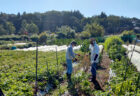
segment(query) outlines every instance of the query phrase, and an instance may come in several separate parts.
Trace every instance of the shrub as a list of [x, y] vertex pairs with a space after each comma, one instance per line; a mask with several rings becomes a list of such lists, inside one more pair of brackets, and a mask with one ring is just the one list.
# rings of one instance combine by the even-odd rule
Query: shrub
[[34, 42], [36, 42], [38, 40], [38, 36], [39, 35], [35, 34], [31, 36], [31, 40]]
[[27, 40], [27, 42], [30, 38], [26, 35], [22, 35], [21, 38], [21, 40]]
[[121, 40], [122, 39], [117, 36], [113, 36], [108, 38], [107, 38], [105, 42], [105, 50], [108, 51], [109, 50], [111, 46], [118, 45], [119, 46], [123, 44], [123, 41]]
[[103, 37], [97, 37], [95, 38], [98, 43], [103, 43], [105, 40], [105, 38]]
[[0, 39], [1, 40], [9, 41], [12, 40], [16, 41], [21, 40], [21, 37], [17, 35], [3, 35], [5, 36], [1, 36]]
[[114, 60], [118, 59], [120, 61], [125, 54], [126, 50], [125, 48], [124, 48], [120, 45], [113, 45], [113, 47], [112, 45], [108, 51], [109, 55], [110, 58]]
[[47, 35], [46, 32], [44, 32], [40, 34], [39, 37], [39, 43], [42, 44], [46, 44], [47, 39]]
[[89, 51], [89, 47], [90, 43], [89, 40], [85, 40], [82, 45], [81, 49], [79, 49], [83, 52], [88, 52]]
[[81, 39], [86, 39], [90, 38], [91, 34], [89, 32], [83, 31], [81, 34]]
[[129, 31], [125, 31], [127, 30], [123, 31], [121, 38], [124, 42], [127, 42], [132, 43], [133, 39], [137, 36], [134, 35], [134, 31], [133, 30]]

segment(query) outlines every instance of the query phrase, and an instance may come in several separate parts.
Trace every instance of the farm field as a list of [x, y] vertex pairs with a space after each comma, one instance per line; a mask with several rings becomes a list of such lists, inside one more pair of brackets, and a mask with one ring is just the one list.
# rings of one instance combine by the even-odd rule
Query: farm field
[[77, 0], [65, 0], [61, 1], [53, 0], [2, 0], [0, 4], [0, 74], [0, 96], [140, 96], [140, 13], [140, 0]]
[[[54, 45], [50, 46], [44, 46], [38, 47], [39, 51], [38, 52], [38, 67], [37, 72], [38, 70], [37, 77], [38, 90], [37, 92], [38, 96], [55, 96], [60, 95], [64, 96], [69, 95], [75, 96], [75, 95], [79, 96], [83, 95], [84, 96], [95, 96], [93, 95], [102, 96], [108, 96], [119, 95], [119, 94], [128, 96], [136, 94], [136, 96], [140, 95], [139, 83], [140, 85], [139, 80], [140, 76], [138, 71], [140, 70], [135, 67], [136, 66], [130, 65], [129, 58], [129, 56], [127, 57], [124, 55], [126, 51], [122, 46], [122, 40], [117, 36], [112, 36], [107, 38], [103, 45], [99, 45], [100, 49], [100, 62], [98, 67], [97, 68], [97, 79], [100, 84], [104, 90], [105, 92], [99, 90], [95, 90], [94, 88], [94, 84], [93, 84], [89, 81], [91, 77], [90, 68], [90, 59], [85, 49], [89, 46], [85, 41], [81, 47], [76, 47], [75, 49], [76, 53], [80, 53], [82, 57], [77, 57], [78, 61], [74, 63], [73, 64], [74, 70], [73, 68], [72, 81], [74, 82], [70, 86], [66, 79], [65, 70], [66, 70], [65, 65], [65, 57], [66, 45], [62, 46], [58, 46]], [[35, 94], [36, 68], [35, 70], [36, 64], [36, 52], [34, 47], [32, 47], [32, 51], [30, 50], [2, 50], [0, 52], [0, 62], [1, 60], [0, 67], [1, 72], [0, 75], [1, 79], [0, 77], [1, 83], [0, 81], [0, 86], [2, 89], [4, 94], [8, 96], [32, 96]], [[137, 59], [132, 58], [132, 63], [135, 64]], [[51, 48], [46, 52], [45, 52], [48, 47]], [[56, 54], [56, 46], [58, 50]], [[117, 47], [115, 44], [117, 44], [118, 43]], [[114, 74], [116, 75], [111, 75]]]
[[[33, 92], [35, 85], [34, 87], [35, 81], [35, 76], [36, 56], [36, 52], [34, 51], [19, 51], [5, 50], [1, 50], [1, 56], [0, 60], [1, 62], [0, 66], [1, 74], [0, 72], [1, 80], [0, 86], [3, 88], [5, 94], [8, 95], [24, 95], [28, 96], [28, 95], [32, 96], [34, 91]], [[55, 48], [57, 46], [53, 46], [49, 49], [53, 50], [49, 52], [43, 52], [39, 51], [38, 62], [38, 79], [40, 80], [39, 87], [40, 90], [44, 88], [49, 81], [50, 84], [50, 82], [57, 86], [58, 82], [56, 79], [57, 77], [57, 73], [63, 74], [63, 70], [64, 68], [62, 64], [65, 62], [65, 52], [66, 51], [61, 51], [61, 49], [58, 49], [58, 63], [59, 65], [57, 65], [56, 55]], [[49, 76], [54, 78], [51, 79], [55, 81], [51, 81], [49, 80]], [[66, 47], [63, 47], [63, 46], [59, 48], [63, 48], [64, 50], [66, 50]], [[100, 45], [101, 50], [100, 51], [104, 48]], [[17, 91], [16, 93], [14, 92]], [[56, 66], [60, 66], [58, 67]], [[77, 48], [76, 49], [77, 51]]]
[[[35, 82], [35, 70], [36, 58], [35, 51], [30, 51], [26, 52], [22, 51], [0, 50], [0, 60], [1, 61], [0, 66], [0, 71], [1, 69], [0, 76], [0, 86], [3, 90], [6, 96], [32, 96], [33, 94], [33, 90]], [[48, 79], [47, 70], [48, 72], [48, 69], [51, 74], [51, 76], [55, 78], [55, 76], [57, 76], [58, 69], [56, 59], [56, 54], [53, 52], [39, 52], [38, 61], [38, 80], [43, 80], [39, 82], [43, 82], [44, 79], [45, 85], [47, 81], [48, 83]], [[65, 52], [58, 52], [58, 56], [59, 60], [58, 61], [59, 66], [59, 70], [62, 70], [63, 69], [61, 64], [60, 63], [65, 61]], [[50, 67], [47, 67], [48, 66]]]

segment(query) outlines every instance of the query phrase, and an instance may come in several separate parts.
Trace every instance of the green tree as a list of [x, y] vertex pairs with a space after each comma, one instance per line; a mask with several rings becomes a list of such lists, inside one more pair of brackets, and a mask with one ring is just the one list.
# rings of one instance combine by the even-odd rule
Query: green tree
[[81, 38], [84, 39], [88, 39], [92, 36], [91, 35], [89, 32], [85, 31], [84, 30], [81, 34]]
[[20, 31], [20, 34], [26, 34], [27, 30], [27, 25], [28, 25], [26, 20], [22, 20]]
[[40, 31], [39, 30], [36, 24], [32, 23], [31, 24], [27, 24], [27, 26], [26, 27], [29, 34], [36, 34]]
[[107, 16], [104, 12], [101, 12], [100, 16], [99, 14], [99, 18], [107, 18]]
[[91, 34], [91, 37], [99, 37], [104, 36], [104, 28], [98, 24], [94, 23], [92, 24], [87, 24], [84, 28], [84, 30]]
[[75, 38], [75, 32], [73, 31], [74, 32], [69, 32], [67, 33], [67, 37], [68, 39], [73, 38]]
[[75, 38], [75, 30], [68, 26], [61, 26], [61, 27], [56, 30], [58, 30], [57, 33], [58, 36], [56, 37], [60, 39], [61, 38]]
[[15, 33], [15, 29], [14, 25], [10, 22], [6, 22], [6, 30], [8, 34], [14, 34]]
[[0, 35], [6, 35], [7, 34], [5, 29], [4, 29], [3, 25], [0, 25]]

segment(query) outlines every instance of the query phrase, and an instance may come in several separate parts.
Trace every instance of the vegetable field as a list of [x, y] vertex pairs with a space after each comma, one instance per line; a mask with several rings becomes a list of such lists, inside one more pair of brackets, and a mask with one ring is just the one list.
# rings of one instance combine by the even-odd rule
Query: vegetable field
[[[100, 49], [100, 55], [99, 60], [100, 62], [97, 67], [97, 80], [101, 86], [103, 90], [96, 90], [93, 83], [89, 81], [91, 78], [90, 66], [91, 68], [89, 52], [88, 46], [89, 48], [89, 42], [87, 41], [82, 43], [82, 45], [75, 48], [75, 52], [80, 54], [80, 56], [75, 58], [79, 59], [77, 62], [73, 62], [72, 84], [68, 83], [66, 77], [66, 67], [65, 56], [67, 45], [59, 46], [55, 45], [51, 46], [39, 46], [38, 57], [36, 59], [36, 54], [35, 47], [28, 48], [26, 51], [25, 49], [19, 50], [0, 50], [0, 87], [6, 96], [35, 96], [33, 95], [42, 96], [98, 96], [140, 96], [140, 76], [139, 69], [135, 66], [139, 56], [138, 54], [136, 59], [135, 57], [129, 58], [132, 51], [128, 53], [126, 49], [122, 46], [124, 43], [119, 36], [109, 36], [103, 44], [104, 45], [99, 45]], [[38, 58], [37, 74], [36, 73], [36, 61]], [[56, 52], [56, 46], [58, 49]], [[135, 52], [132, 54], [135, 56]], [[36, 76], [37, 75], [37, 79]]]
[[[0, 71], [1, 69], [0, 76], [0, 86], [3, 90], [6, 96], [32, 96], [34, 91], [35, 77], [35, 70], [36, 58], [35, 51], [30, 51], [26, 52], [22, 51], [11, 51], [1, 50], [0, 53], [1, 51], [0, 62], [1, 60], [0, 67]], [[62, 61], [64, 62], [65, 53], [63, 52], [58, 52], [59, 64], [59, 71], [58, 69], [56, 61], [56, 54], [53, 52], [39, 52], [38, 61], [38, 80], [43, 80], [39, 82], [43, 82], [45, 83], [49, 81], [48, 77], [50, 73], [51, 77], [53, 77], [52, 80], [56, 80], [54, 79], [57, 75], [58, 71], [60, 72], [62, 69], [62, 65], [60, 64], [60, 60], [62, 63]], [[52, 82], [55, 83], [57, 83], [57, 81]], [[49, 73], [47, 71], [49, 70]]]

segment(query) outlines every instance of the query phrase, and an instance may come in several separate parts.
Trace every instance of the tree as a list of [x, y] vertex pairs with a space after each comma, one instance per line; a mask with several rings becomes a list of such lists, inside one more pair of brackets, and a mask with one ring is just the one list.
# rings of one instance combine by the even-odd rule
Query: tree
[[26, 34], [27, 32], [27, 21], [26, 20], [22, 20], [20, 31], [20, 34]]
[[0, 35], [6, 35], [7, 34], [5, 29], [4, 29], [3, 25], [0, 25]]
[[67, 34], [67, 38], [70, 39], [71, 38], [75, 38], [75, 32], [68, 32]]
[[32, 34], [36, 34], [40, 31], [39, 30], [36, 24], [32, 23], [31, 24], [27, 24], [26, 29], [27, 27], [27, 32], [31, 35]]
[[100, 37], [104, 35], [104, 28], [98, 24], [94, 23], [92, 24], [87, 24], [84, 28], [85, 31], [91, 34], [91, 37]]
[[14, 34], [15, 33], [15, 29], [14, 25], [10, 22], [6, 22], [6, 30], [8, 34]]
[[84, 30], [81, 34], [81, 38], [84, 39], [88, 39], [92, 36], [91, 35], [89, 32], [85, 31]]
[[[29, 24], [34, 23], [31, 25], [35, 24], [38, 28], [38, 30], [40, 33], [46, 31], [46, 30], [50, 30], [52, 34], [52, 32], [56, 32], [58, 27], [60, 28], [62, 26], [68, 26], [73, 29], [74, 29], [76, 33], [81, 33], [79, 32], [85, 31], [83, 29], [86, 24], [90, 24], [95, 23], [99, 24], [99, 25], [104, 27], [105, 33], [106, 34], [118, 34], [124, 31], [125, 30], [133, 30], [135, 26], [136, 27], [140, 27], [140, 20], [136, 18], [129, 18], [117, 16], [112, 15], [108, 16], [103, 12], [99, 15], [91, 16], [93, 17], [88, 17], [88, 18], [83, 16], [79, 11], [47, 11], [49, 12], [41, 13], [37, 12], [33, 13], [28, 13], [24, 12], [23, 14], [17, 13], [19, 14], [12, 14], [0, 13], [0, 24], [3, 25], [4, 29], [6, 29], [7, 32], [6, 23], [7, 22], [11, 22], [14, 26], [16, 30], [15, 34], [24, 34], [28, 32], [27, 28], [25, 27]], [[33, 30], [32, 32], [29, 28], [29, 31], [31, 31], [30, 34], [32, 34]], [[139, 33], [139, 30], [134, 30], [138, 32], [136, 33]], [[36, 34], [36, 31], [35, 32]]]
[[91, 24], [92, 19], [88, 17], [89, 18], [83, 18], [81, 21], [81, 25], [84, 26], [87, 24]]
[[75, 30], [68, 26], [61, 26], [61, 27], [56, 30], [58, 30], [57, 33], [58, 36], [56, 37], [60, 39], [61, 38], [75, 38]]
[[100, 16], [99, 14], [99, 18], [107, 18], [107, 16], [104, 12], [101, 12]]
[[37, 34], [39, 31], [38, 26], [35, 24], [34, 23], [28, 24], [26, 20], [23, 20], [21, 26], [20, 33], [23, 34], [27, 35], [30, 34], [28, 35]]

